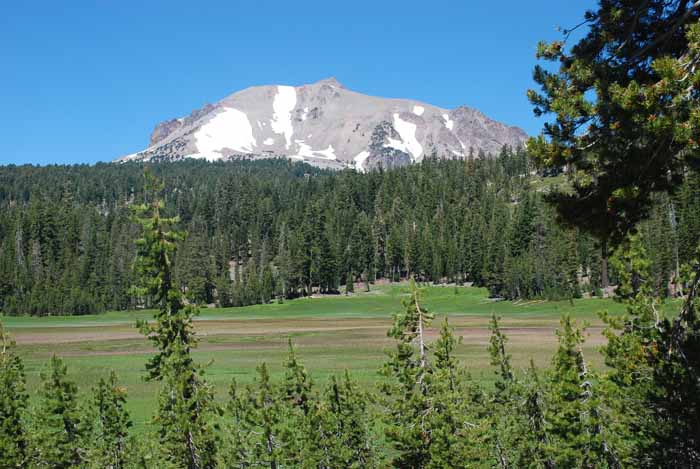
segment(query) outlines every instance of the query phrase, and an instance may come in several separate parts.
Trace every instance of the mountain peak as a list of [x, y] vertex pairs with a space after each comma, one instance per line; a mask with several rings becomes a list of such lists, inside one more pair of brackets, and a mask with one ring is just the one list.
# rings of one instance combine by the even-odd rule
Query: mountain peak
[[120, 160], [175, 160], [185, 158], [216, 160], [244, 157], [253, 158], [285, 157], [322, 167], [338, 169], [351, 167], [361, 171], [381, 166], [385, 168], [419, 162], [428, 154], [446, 158], [460, 158], [480, 149], [486, 154], [497, 154], [503, 145], [514, 147], [523, 145], [527, 136], [521, 129], [507, 126], [491, 119], [474, 109], [463, 107], [449, 110], [411, 99], [386, 99], [353, 92], [341, 92], [344, 88], [335, 77], [329, 77], [310, 85], [296, 87], [279, 85], [251, 87], [230, 95], [214, 104], [195, 111], [188, 116], [169, 120], [156, 126], [147, 149], [122, 158]]
[[339, 88], [346, 88], [334, 77], [333, 76], [320, 80], [314, 84], [322, 85], [324, 84], [332, 86]]

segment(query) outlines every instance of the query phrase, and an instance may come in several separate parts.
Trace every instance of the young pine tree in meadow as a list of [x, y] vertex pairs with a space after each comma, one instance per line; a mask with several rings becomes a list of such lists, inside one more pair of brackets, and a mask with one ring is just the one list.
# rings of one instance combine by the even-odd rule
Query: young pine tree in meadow
[[125, 407], [126, 403], [126, 389], [118, 384], [116, 374], [112, 371], [107, 379], [101, 378], [97, 385], [93, 390], [93, 396], [92, 409], [94, 417], [92, 438], [93, 446], [90, 455], [90, 467], [118, 469], [128, 467], [129, 461], [133, 460], [133, 446], [129, 438], [129, 430], [132, 425], [129, 414]]
[[298, 408], [304, 415], [308, 415], [312, 402], [312, 394], [313, 382], [306, 369], [299, 360], [294, 346], [290, 338], [288, 342], [288, 357], [284, 364], [285, 371], [284, 378], [284, 395], [291, 407]]
[[33, 445], [32, 466], [43, 468], [70, 468], [77, 467], [85, 462], [88, 451], [89, 442], [87, 438], [89, 429], [83, 413], [78, 404], [77, 386], [67, 378], [67, 368], [65, 364], [60, 358], [53, 356], [50, 361], [47, 370], [41, 374], [42, 383], [39, 392], [39, 403], [33, 419], [35, 426], [32, 430]]
[[19, 357], [13, 353], [14, 344], [0, 322], [0, 456], [0, 468], [5, 469], [26, 467], [29, 448], [29, 439], [23, 415], [26, 411], [28, 402], [28, 395], [26, 391], [26, 381], [23, 364]]
[[313, 382], [304, 365], [300, 361], [290, 338], [288, 342], [288, 355], [284, 365], [284, 381], [281, 387], [281, 396], [284, 407], [287, 422], [281, 435], [285, 440], [286, 460], [288, 464], [299, 464], [305, 459], [309, 459], [310, 454], [303, 454], [315, 446], [319, 438], [317, 427], [311, 426], [311, 415], [315, 405], [315, 397], [313, 393]]
[[382, 384], [381, 389], [386, 398], [386, 436], [396, 453], [393, 462], [394, 467], [411, 468], [427, 468], [430, 463], [430, 451], [433, 439], [427, 415], [432, 412], [431, 385], [431, 376], [433, 372], [428, 360], [428, 345], [426, 341], [426, 330], [434, 316], [422, 308], [420, 292], [413, 278], [410, 283], [410, 297], [404, 300], [404, 313], [394, 314], [394, 324], [387, 334], [396, 340], [396, 349], [389, 353], [389, 358], [381, 372], [389, 379], [386, 383]]
[[277, 432], [285, 454], [284, 461], [286, 466], [312, 468], [354, 468], [375, 467], [377, 460], [371, 439], [368, 406], [371, 399], [369, 394], [361, 391], [351, 380], [347, 372], [341, 381], [333, 376], [322, 397], [313, 391], [313, 383], [308, 373], [299, 360], [295, 349], [290, 340], [288, 357], [284, 364], [284, 381], [280, 387], [284, 421]]
[[284, 427], [287, 425], [285, 404], [278, 389], [271, 381], [267, 367], [264, 363], [257, 368], [258, 376], [256, 382], [244, 389], [239, 388], [234, 380], [231, 385], [229, 393], [230, 398], [227, 407], [229, 438], [226, 454], [222, 457], [224, 467], [244, 468], [253, 467], [266, 467], [272, 469], [285, 467], [285, 463], [289, 428]]
[[513, 411], [516, 402], [519, 398], [518, 387], [511, 364], [511, 357], [506, 351], [507, 338], [501, 331], [497, 317], [493, 314], [490, 326], [491, 334], [488, 350], [491, 357], [491, 364], [495, 369], [496, 379], [494, 385], [494, 390], [490, 396], [489, 405], [491, 412], [489, 426], [486, 432], [486, 440], [493, 455], [492, 457], [497, 467], [504, 468], [516, 464], [519, 459], [519, 440], [521, 427], [520, 414]]
[[552, 459], [546, 452], [549, 442], [544, 413], [545, 397], [544, 388], [532, 358], [522, 387], [522, 399], [524, 410], [525, 423], [516, 429], [518, 436], [523, 443], [519, 452], [520, 460], [531, 467], [541, 467], [545, 469], [552, 469], [556, 467]]
[[226, 414], [226, 421], [223, 427], [226, 435], [224, 450], [218, 453], [224, 466], [238, 468], [251, 467], [253, 460], [251, 438], [253, 434], [251, 430], [253, 423], [249, 417], [250, 405], [234, 378], [229, 388], [229, 399], [225, 408]]
[[588, 368], [583, 355], [582, 348], [584, 341], [583, 333], [567, 315], [561, 319], [561, 328], [558, 332], [559, 346], [553, 358], [546, 398], [545, 417], [549, 439], [547, 453], [557, 467], [581, 467], [612, 468], [621, 467], [616, 445], [614, 441], [617, 435], [610, 432], [608, 426], [612, 426], [612, 417], [603, 406], [602, 399], [598, 392], [600, 387], [594, 384], [598, 379]]
[[528, 373], [525, 377], [516, 375], [511, 363], [511, 358], [506, 349], [508, 339], [501, 330], [498, 318], [494, 315], [491, 321], [491, 336], [488, 349], [491, 357], [491, 364], [495, 369], [496, 378], [494, 388], [485, 405], [488, 409], [488, 427], [485, 433], [485, 440], [489, 448], [490, 456], [494, 466], [501, 468], [516, 467], [532, 467], [555, 468], [554, 463], [543, 454], [548, 440], [544, 429], [543, 402], [543, 390], [538, 378], [536, 369], [532, 363]]
[[484, 454], [478, 440], [482, 430], [482, 420], [479, 411], [481, 393], [476, 392], [468, 381], [468, 377], [456, 358], [456, 347], [461, 341], [461, 337], [455, 337], [453, 329], [445, 318], [442, 323], [438, 338], [432, 345], [433, 352], [431, 365], [433, 372], [429, 377], [430, 385], [428, 400], [430, 404], [428, 412], [422, 417], [429, 423], [431, 443], [429, 449], [430, 459], [426, 467], [435, 468], [449, 467], [454, 468], [473, 466], [482, 460]]
[[499, 323], [499, 319], [493, 314], [490, 325], [491, 335], [488, 350], [491, 357], [491, 365], [496, 367], [495, 397], [497, 401], [504, 402], [509, 399], [509, 395], [513, 390], [513, 385], [515, 378], [511, 363], [511, 356], [506, 352], [507, 337], [502, 333]]
[[476, 442], [480, 425], [479, 416], [472, 408], [475, 403], [474, 394], [465, 383], [465, 377], [455, 358], [455, 348], [458, 342], [446, 319], [441, 328], [439, 338], [429, 346], [427, 342], [427, 330], [433, 317], [422, 305], [421, 292], [412, 279], [410, 297], [404, 301], [404, 313], [395, 315], [394, 325], [388, 334], [397, 340], [396, 350], [389, 354], [389, 359], [382, 371], [390, 379], [380, 387], [386, 399], [387, 413], [385, 425], [386, 435], [395, 452], [392, 463], [394, 467], [415, 468], [467, 467], [482, 458]]
[[142, 238], [137, 240], [137, 269], [141, 277], [142, 285], [136, 292], [151, 297], [156, 309], [155, 324], [138, 323], [142, 332], [153, 344], [157, 351], [147, 364], [147, 379], [161, 382], [156, 421], [158, 427], [163, 461], [177, 467], [192, 469], [214, 468], [217, 448], [215, 403], [211, 386], [205, 381], [203, 369], [194, 363], [191, 352], [196, 343], [192, 322], [192, 318], [197, 312], [196, 308], [188, 303], [173, 279], [173, 258], [177, 244], [184, 236], [171, 227], [179, 220], [175, 218], [167, 218], [162, 215], [164, 204], [157, 194], [164, 187], [146, 173], [150, 201], [134, 207], [134, 218], [142, 227]]
[[321, 398], [313, 410], [310, 420], [311, 427], [318, 429], [316, 433], [318, 438], [313, 448], [317, 467], [334, 467], [353, 468], [378, 467], [379, 461], [371, 429], [371, 417], [369, 411], [369, 406], [372, 401], [372, 396], [368, 393], [363, 391], [351, 379], [347, 370], [341, 379], [333, 375]]

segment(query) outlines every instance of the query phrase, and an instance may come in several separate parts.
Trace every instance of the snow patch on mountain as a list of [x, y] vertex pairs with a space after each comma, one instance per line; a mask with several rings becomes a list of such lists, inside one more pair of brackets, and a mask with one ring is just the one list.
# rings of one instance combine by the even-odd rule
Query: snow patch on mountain
[[264, 140], [263, 144], [268, 146], [273, 145], [275, 141], [274, 139], [270, 137]]
[[295, 144], [296, 143], [298, 147], [297, 154], [293, 156], [297, 156], [302, 158], [306, 157], [314, 157], [314, 153], [310, 146], [303, 141], [305, 140], [295, 140]]
[[360, 172], [364, 172], [366, 171], [364, 167], [365, 162], [368, 157], [369, 157], [370, 153], [367, 151], [363, 151], [354, 157], [355, 169]]
[[335, 150], [334, 150], [332, 145], [330, 145], [327, 149], [314, 152], [326, 157], [325, 158], [334, 160], [336, 159]]
[[452, 131], [454, 127], [454, 121], [450, 119], [449, 115], [446, 113], [442, 114], [442, 116], [445, 121], [445, 125], [448, 130]]
[[422, 116], [425, 110], [426, 109], [422, 106], [418, 105], [414, 105], [413, 109], [413, 113], [418, 116]]
[[388, 143], [384, 146], [387, 148], [392, 148], [403, 152], [408, 153], [408, 149], [405, 143], [400, 140], [394, 139], [390, 137], [387, 137]]
[[290, 149], [292, 136], [294, 131], [292, 123], [292, 112], [296, 105], [297, 97], [295, 88], [291, 86], [277, 86], [277, 91], [273, 103], [273, 109], [274, 113], [271, 122], [271, 126], [274, 132], [285, 136], [286, 144], [286, 148]]
[[411, 155], [414, 162], [422, 159], [423, 148], [416, 138], [416, 133], [417, 125], [401, 119], [398, 113], [393, 113], [394, 128], [400, 136], [404, 147], [399, 149], [397, 145], [392, 147], [407, 152]]
[[251, 153], [257, 145], [249, 119], [245, 113], [235, 108], [224, 108], [209, 121], [203, 125], [194, 135], [197, 152], [207, 159], [211, 158], [213, 154], [218, 154], [221, 159], [223, 149], [229, 149], [238, 152]]
[[297, 157], [306, 158], [323, 158], [331, 160], [337, 160], [333, 146], [331, 144], [326, 150], [314, 150], [303, 140], [294, 140], [298, 148], [296, 155], [291, 156], [291, 158]]

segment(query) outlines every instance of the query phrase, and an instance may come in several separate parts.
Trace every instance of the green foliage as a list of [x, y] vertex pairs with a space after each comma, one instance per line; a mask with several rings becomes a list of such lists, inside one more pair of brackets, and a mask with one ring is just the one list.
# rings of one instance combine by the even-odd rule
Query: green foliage
[[410, 297], [404, 301], [404, 312], [394, 316], [394, 324], [389, 333], [397, 342], [395, 351], [389, 353], [389, 359], [381, 372], [390, 380], [379, 387], [383, 395], [385, 433], [396, 454], [391, 462], [394, 467], [418, 468], [463, 467], [469, 462], [465, 458], [476, 458], [470, 437], [476, 425], [465, 420], [472, 416], [470, 407], [471, 397], [464, 383], [465, 377], [459, 368], [453, 354], [457, 342], [448, 323], [444, 322], [438, 339], [433, 346], [436, 351], [429, 357], [430, 348], [427, 342], [427, 330], [433, 317], [421, 304], [421, 292], [412, 279]]
[[606, 411], [603, 407], [596, 384], [597, 379], [586, 364], [581, 347], [584, 341], [583, 332], [574, 324], [569, 316], [563, 316], [561, 323], [561, 329], [558, 333], [559, 339], [559, 347], [553, 359], [552, 368], [549, 378], [548, 401], [544, 416], [548, 438], [546, 453], [556, 466], [571, 467], [619, 467], [619, 460], [616, 447], [611, 442], [612, 432], [607, 431], [612, 422], [604, 418]]
[[483, 420], [487, 423], [481, 437], [489, 450], [486, 457], [490, 458], [495, 466], [503, 468], [510, 467], [554, 467], [554, 463], [545, 451], [549, 441], [545, 427], [544, 404], [546, 393], [538, 378], [537, 371], [532, 363], [529, 372], [524, 376], [516, 376], [510, 362], [511, 358], [506, 349], [507, 338], [500, 329], [498, 318], [493, 314], [491, 325], [491, 336], [488, 349], [491, 357], [491, 364], [495, 368], [496, 378], [494, 389], [483, 402], [484, 410]]
[[183, 239], [183, 234], [171, 228], [178, 218], [165, 218], [160, 215], [164, 205], [158, 194], [162, 187], [150, 174], [146, 173], [153, 199], [148, 205], [144, 204], [133, 206], [133, 220], [142, 226], [143, 237], [136, 240], [137, 249], [136, 270], [139, 274], [140, 286], [132, 289], [135, 294], [146, 298], [156, 306], [155, 325], [151, 325], [146, 322], [139, 322], [138, 326], [141, 331], [153, 344], [158, 352], [147, 364], [148, 378], [158, 380], [163, 379], [165, 367], [170, 360], [177, 362], [175, 366], [191, 367], [192, 363], [189, 351], [196, 343], [192, 326], [192, 316], [197, 312], [191, 305], [187, 304], [182, 294], [174, 283], [172, 259], [177, 248], [176, 241]]
[[0, 322], [0, 450], [1, 458], [0, 467], [4, 469], [25, 467], [27, 462], [29, 439], [24, 418], [28, 402], [28, 395], [26, 391], [26, 380], [22, 361], [13, 351], [14, 344]]
[[394, 324], [387, 334], [397, 341], [396, 350], [389, 353], [389, 359], [381, 372], [392, 380], [381, 387], [382, 391], [386, 396], [386, 435], [398, 454], [394, 459], [393, 466], [423, 468], [430, 464], [430, 452], [432, 441], [429, 421], [425, 417], [431, 413], [430, 384], [429, 376], [433, 373], [428, 361], [428, 346], [425, 333], [432, 315], [423, 309], [420, 303], [420, 291], [412, 278], [410, 286], [410, 297], [404, 301], [404, 313], [394, 314]]
[[230, 389], [230, 400], [227, 407], [228, 415], [231, 419], [230, 425], [231, 435], [225, 463], [230, 467], [250, 467], [256, 464], [263, 464], [269, 467], [280, 467], [285, 464], [289, 429], [285, 420], [285, 408], [280, 393], [271, 382], [266, 365], [264, 363], [258, 367], [258, 378], [256, 383], [241, 392], [234, 380]]
[[354, 468], [371, 467], [378, 461], [374, 443], [371, 437], [369, 406], [372, 399], [370, 395], [360, 390], [347, 373], [342, 380], [332, 377], [324, 392], [320, 395], [314, 392], [312, 382], [290, 342], [288, 358], [284, 364], [285, 374], [283, 382], [278, 384], [272, 382], [265, 363], [258, 367], [258, 378], [255, 383], [242, 389], [233, 381], [229, 393], [230, 399], [226, 407], [228, 436], [223, 457], [226, 467], [247, 467], [263, 464], [270, 467], [343, 467]]
[[650, 294], [651, 273], [650, 268], [651, 264], [640, 235], [639, 234], [629, 236], [624, 245], [618, 251], [617, 255], [612, 258], [612, 264], [618, 273], [620, 281], [615, 293], [618, 300], [622, 301], [634, 299], [642, 293], [643, 289], [645, 293]]
[[93, 445], [89, 455], [90, 467], [103, 468], [107, 467], [117, 469], [128, 467], [128, 463], [134, 459], [133, 451], [135, 446], [129, 439], [128, 433], [132, 423], [128, 413], [125, 408], [126, 402], [126, 389], [118, 385], [116, 374], [112, 371], [107, 379], [102, 378], [93, 390], [92, 410], [94, 417], [91, 439]]
[[[489, 287], [494, 297], [562, 299], [577, 295], [574, 271], [592, 288], [600, 284], [601, 259], [588, 232], [560, 228], [542, 198], [562, 179], [530, 175], [525, 151], [505, 148], [497, 158], [467, 161], [426, 160], [419, 165], [366, 174], [351, 172], [329, 172], [281, 161], [211, 163], [188, 161], [150, 166], [168, 185], [159, 192], [168, 205], [161, 208], [161, 218], [174, 222], [170, 229], [178, 254], [171, 257], [173, 279], [191, 303], [238, 306], [269, 302], [273, 297], [292, 298], [314, 292], [336, 293], [350, 275], [368, 285], [379, 279], [400, 280], [414, 275], [420, 281], [470, 283]], [[140, 164], [66, 167], [0, 167], [4, 192], [0, 193], [0, 309], [6, 314], [80, 314], [151, 306], [152, 297], [134, 294], [129, 288], [137, 275], [132, 265], [138, 249], [132, 241], [139, 236], [139, 224], [129, 223], [131, 208], [150, 200]], [[654, 245], [653, 268], [659, 288], [673, 275], [677, 276], [674, 259], [690, 251], [700, 235], [698, 186], [696, 173], [691, 173], [674, 200], [654, 200], [647, 240]], [[430, 180], [442, 181], [439, 185], [424, 183]], [[175, 236], [187, 230], [190, 236]]]
[[182, 234], [169, 228], [177, 219], [161, 217], [163, 202], [157, 195], [162, 186], [147, 172], [148, 187], [152, 190], [150, 203], [133, 207], [134, 219], [142, 226], [143, 236], [136, 243], [138, 248], [137, 269], [140, 275], [142, 286], [135, 290], [139, 295], [149, 295], [158, 309], [155, 315], [156, 325], [140, 322], [139, 329], [156, 347], [157, 352], [147, 364], [147, 378], [161, 382], [157, 420], [158, 425], [162, 459], [173, 466], [194, 469], [214, 467], [216, 461], [217, 441], [213, 390], [204, 378], [204, 370], [193, 363], [190, 349], [196, 345], [192, 323], [196, 308], [186, 302], [183, 294], [175, 284], [173, 277], [172, 257], [176, 250], [176, 241], [183, 238]]
[[299, 408], [305, 417], [310, 413], [311, 395], [313, 385], [312, 381], [305, 368], [298, 360], [294, 347], [290, 339], [288, 343], [289, 349], [288, 359], [284, 365], [285, 371], [284, 394], [285, 398], [293, 408]]
[[[699, 329], [696, 307], [699, 266], [694, 260], [684, 276], [682, 266], [698, 243], [687, 244], [684, 238], [698, 215], [685, 212], [685, 204], [692, 199], [697, 178], [699, 134], [698, 102], [700, 47], [700, 3], [684, 0], [635, 2], [601, 1], [597, 10], [587, 12], [583, 24], [589, 26], [587, 33], [573, 48], [561, 41], [539, 45], [538, 57], [560, 63], [556, 73], [537, 66], [534, 77], [543, 91], [528, 93], [537, 115], [553, 114], [557, 121], [546, 123], [543, 135], [530, 140], [528, 147], [538, 165], [548, 171], [567, 169], [567, 186], [552, 191], [547, 198], [556, 206], [560, 219], [599, 238], [602, 248], [602, 287], [606, 287], [608, 244], [623, 245], [614, 265], [619, 274], [618, 298], [628, 304], [627, 314], [618, 320], [605, 315], [608, 343], [603, 349], [610, 371], [601, 382], [602, 397], [595, 389], [595, 380], [580, 382], [586, 368], [575, 347], [581, 336], [565, 322], [555, 365], [554, 404], [550, 427], [554, 438], [561, 441], [552, 457], [569, 465], [629, 465], [635, 467], [693, 467], [700, 464], [698, 445]], [[680, 314], [667, 318], [659, 314], [657, 296], [666, 296], [670, 289], [687, 292]], [[626, 236], [640, 228], [643, 235]], [[689, 224], [679, 228], [679, 219]]]
[[655, 192], [674, 192], [683, 180], [687, 165], [698, 166], [697, 92], [698, 82], [697, 69], [699, 28], [697, 24], [700, 6], [688, 0], [654, 0], [641, 3], [616, 0], [600, 2], [596, 10], [588, 11], [579, 27], [589, 27], [576, 45], [566, 44], [573, 30], [564, 30], [564, 40], [539, 44], [537, 55], [542, 60], [559, 63], [557, 72], [538, 65], [533, 76], [542, 91], [529, 90], [528, 95], [537, 116], [552, 114], [556, 119], [545, 124], [543, 135], [531, 139], [528, 146], [538, 166], [548, 171], [567, 169], [567, 186], [550, 193], [548, 199], [555, 204], [561, 219], [591, 233], [603, 242], [619, 243], [635, 224], [648, 216]]
[[309, 420], [311, 428], [318, 429], [313, 433], [316, 438], [310, 452], [314, 456], [305, 461], [308, 466], [321, 467], [336, 467], [353, 468], [376, 467], [379, 463], [376, 446], [371, 429], [372, 423], [369, 407], [373, 400], [372, 394], [362, 391], [351, 379], [347, 371], [342, 378], [331, 377], [322, 397], [314, 408]]
[[346, 280], [346, 294], [353, 293], [354, 293], [354, 275], [350, 272], [348, 272]]
[[700, 415], [700, 383], [698, 379], [700, 367], [700, 323], [696, 312], [700, 263], [693, 261], [685, 271], [681, 281], [688, 286], [688, 292], [680, 312], [676, 316], [665, 317], [660, 313], [658, 301], [652, 294], [649, 285], [643, 283], [637, 287], [637, 280], [648, 272], [648, 263], [638, 245], [640, 241], [634, 237], [621, 257], [629, 259], [621, 287], [627, 307], [626, 315], [618, 319], [603, 316], [608, 325], [606, 333], [608, 341], [603, 350], [607, 364], [611, 370], [609, 374], [610, 394], [614, 399], [625, 430], [635, 436], [629, 440], [629, 462], [640, 467], [693, 467], [700, 462], [700, 449], [698, 420]]
[[32, 466], [51, 468], [69, 468], [79, 466], [85, 461], [87, 454], [89, 427], [84, 418], [84, 414], [78, 403], [77, 388], [74, 382], [68, 380], [66, 366], [62, 360], [54, 355], [51, 359], [47, 370], [41, 374], [42, 386], [39, 393], [40, 400], [37, 411], [33, 417], [33, 427], [31, 431], [33, 442]]
[[491, 357], [491, 365], [496, 367], [497, 378], [495, 384], [496, 396], [505, 394], [510, 390], [515, 378], [510, 361], [511, 357], [506, 351], [507, 338], [500, 330], [498, 319], [494, 314], [490, 325], [491, 333], [488, 350]]

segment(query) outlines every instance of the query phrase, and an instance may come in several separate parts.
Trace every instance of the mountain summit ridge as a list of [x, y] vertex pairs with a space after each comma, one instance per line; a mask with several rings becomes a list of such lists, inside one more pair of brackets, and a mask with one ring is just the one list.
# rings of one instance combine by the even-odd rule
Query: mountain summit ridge
[[381, 166], [385, 168], [419, 162], [427, 155], [450, 158], [464, 157], [473, 152], [497, 153], [504, 144], [516, 147], [524, 144], [527, 135], [522, 129], [495, 121], [473, 108], [462, 106], [449, 110], [416, 100], [395, 98], [383, 98], [361, 94], [345, 87], [333, 76], [314, 83], [299, 86], [275, 85], [253, 86], [231, 94], [213, 104], [208, 104], [186, 116], [158, 123], [151, 134], [149, 148], [120, 158], [116, 161], [195, 158], [217, 160], [241, 157], [285, 157], [319, 166], [339, 169], [350, 167], [363, 171]]

